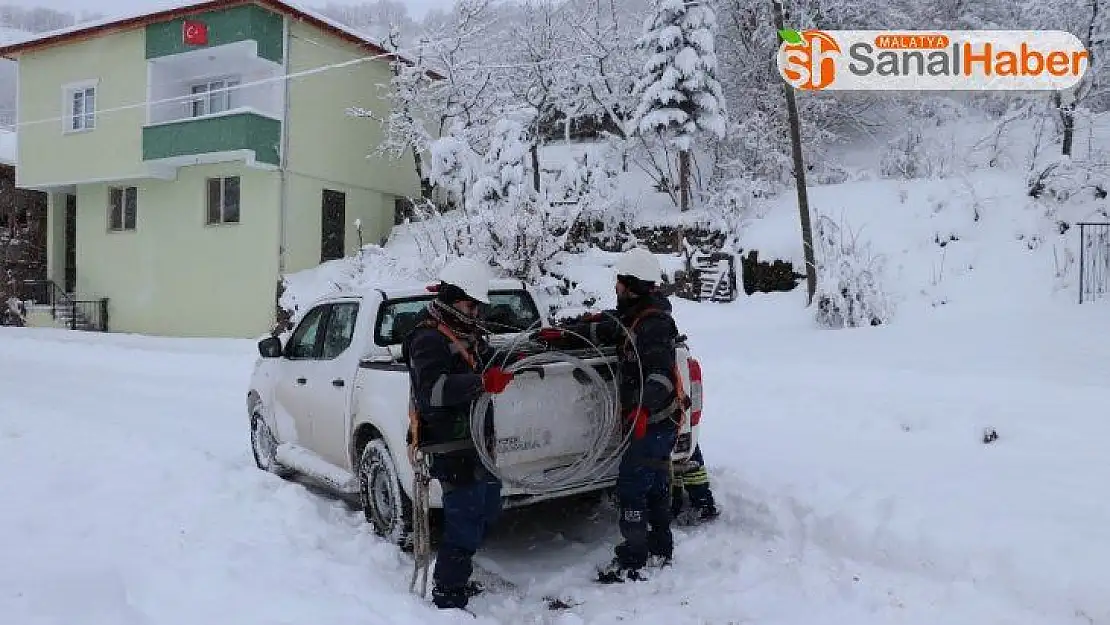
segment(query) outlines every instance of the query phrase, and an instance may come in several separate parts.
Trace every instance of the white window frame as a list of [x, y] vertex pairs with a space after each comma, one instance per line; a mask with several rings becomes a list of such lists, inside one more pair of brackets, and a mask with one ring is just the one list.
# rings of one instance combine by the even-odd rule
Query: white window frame
[[[62, 119], [63, 133], [69, 134], [87, 132], [95, 130], [99, 97], [99, 79], [91, 79], [67, 84], [62, 86]], [[79, 114], [74, 109], [75, 99], [80, 93], [82, 97], [82, 109]], [[87, 99], [90, 94], [93, 102], [91, 111], [87, 110]]]
[[[204, 192], [205, 196], [204, 205], [205, 211], [204, 218], [206, 226], [218, 226], [239, 225], [242, 220], [242, 177], [238, 175], [218, 176], [205, 178]], [[235, 179], [237, 184], [237, 213], [234, 220], [227, 220], [227, 204], [226, 199], [228, 179]], [[219, 218], [216, 222], [211, 220], [212, 208], [210, 204], [211, 197], [209, 193], [210, 186], [214, 181], [218, 181], [220, 185], [220, 195]]]
[[[193, 96], [187, 103], [187, 113], [189, 117], [197, 117], [218, 114], [234, 109], [238, 99], [238, 90], [242, 79], [236, 75], [209, 77], [199, 80], [193, 80], [188, 83], [189, 96]], [[213, 111], [217, 103], [223, 108]]]
[[[135, 231], [137, 227], [138, 189], [134, 186], [111, 186], [108, 191], [108, 232], [117, 232]], [[128, 224], [127, 215], [128, 196], [132, 197], [135, 210], [131, 216], [132, 220]], [[120, 202], [118, 207], [119, 227], [114, 223], [117, 207], [113, 199], [117, 192]]]

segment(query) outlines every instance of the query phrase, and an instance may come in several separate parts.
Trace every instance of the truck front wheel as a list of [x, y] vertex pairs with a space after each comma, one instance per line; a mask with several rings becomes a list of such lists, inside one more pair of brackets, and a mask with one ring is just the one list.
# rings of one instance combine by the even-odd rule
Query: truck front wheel
[[377, 535], [395, 544], [405, 546], [412, 530], [412, 504], [400, 484], [395, 464], [384, 440], [378, 438], [368, 442], [361, 452], [358, 472], [360, 496], [365, 516]]

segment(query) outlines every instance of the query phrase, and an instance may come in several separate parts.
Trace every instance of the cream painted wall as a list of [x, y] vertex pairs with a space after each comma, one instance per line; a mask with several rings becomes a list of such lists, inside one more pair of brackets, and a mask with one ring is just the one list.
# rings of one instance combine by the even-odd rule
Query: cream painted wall
[[61, 193], [50, 193], [47, 197], [47, 277], [60, 286], [64, 285], [65, 234], [64, 227], [66, 195]]
[[[419, 183], [410, 153], [400, 159], [368, 158], [385, 136], [378, 121], [350, 116], [344, 112], [349, 107], [372, 109], [383, 118], [390, 108], [377, 84], [388, 84], [391, 76], [388, 62], [384, 59], [364, 62], [296, 78], [290, 81], [290, 146], [288, 167], [292, 173], [393, 195], [419, 195]], [[368, 56], [372, 53], [331, 36], [305, 22], [290, 20], [290, 71], [295, 73]]]
[[[279, 180], [277, 173], [243, 168], [232, 164], [181, 167], [176, 181], [142, 181], [138, 183], [137, 229], [126, 232], [107, 231], [108, 184], [81, 185], [78, 190], [77, 257], [78, 292], [84, 297], [110, 297], [110, 331], [170, 336], [211, 336], [251, 338], [268, 332], [272, 326], [277, 275]], [[206, 177], [241, 175], [241, 222], [236, 225], [205, 226]]]
[[[25, 53], [19, 57], [20, 78], [19, 95], [20, 127], [18, 184], [24, 188], [94, 180], [119, 179], [143, 176], [145, 170], [141, 156], [141, 130], [146, 118], [145, 106], [110, 112], [106, 109], [142, 103], [146, 101], [146, 65], [144, 59], [144, 35], [142, 28], [130, 31]], [[68, 102], [64, 103], [63, 85], [96, 79], [96, 126], [94, 130], [66, 134], [60, 117], [68, 120]]]
[[317, 266], [320, 262], [322, 217], [322, 193], [325, 188], [346, 194], [344, 244], [346, 256], [355, 253], [358, 248], [358, 234], [354, 224], [356, 219], [361, 219], [364, 244], [379, 243], [392, 225], [393, 196], [382, 194], [378, 192], [291, 174], [288, 181], [289, 193], [289, 228], [287, 233], [288, 247], [286, 272], [295, 272]]

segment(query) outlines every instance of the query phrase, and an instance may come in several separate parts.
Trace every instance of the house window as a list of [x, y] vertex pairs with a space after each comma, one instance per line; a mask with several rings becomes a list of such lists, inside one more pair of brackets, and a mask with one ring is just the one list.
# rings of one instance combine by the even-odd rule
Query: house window
[[240, 84], [238, 79], [227, 79], [225, 80], [213, 80], [191, 85], [191, 92], [195, 97], [191, 102], [191, 113], [193, 117], [224, 112], [232, 109], [236, 99], [232, 97], [235, 88]]
[[207, 225], [239, 223], [240, 219], [240, 178], [236, 177], [212, 178], [207, 179]]
[[95, 126], [96, 98], [96, 86], [87, 86], [71, 87], [66, 90], [66, 99], [68, 112], [67, 130], [72, 131], [92, 130]]
[[109, 189], [109, 231], [115, 231], [136, 230], [137, 202], [137, 187], [131, 187], [113, 187]]

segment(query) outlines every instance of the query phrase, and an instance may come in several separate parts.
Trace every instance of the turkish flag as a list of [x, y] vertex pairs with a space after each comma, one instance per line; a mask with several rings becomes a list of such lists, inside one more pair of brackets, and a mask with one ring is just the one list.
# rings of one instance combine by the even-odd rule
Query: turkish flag
[[185, 20], [183, 24], [183, 40], [186, 45], [206, 45], [208, 41], [207, 25], [203, 22], [191, 20]]

